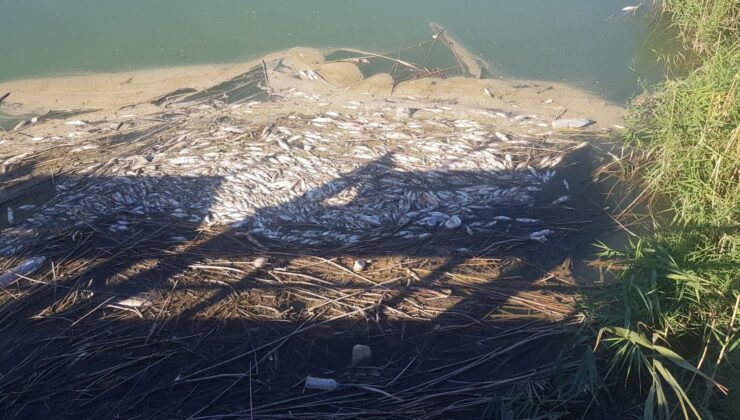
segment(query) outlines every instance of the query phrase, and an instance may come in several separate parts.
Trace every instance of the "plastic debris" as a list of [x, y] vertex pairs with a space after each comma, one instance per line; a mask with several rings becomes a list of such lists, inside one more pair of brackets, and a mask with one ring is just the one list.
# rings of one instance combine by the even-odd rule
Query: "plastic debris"
[[269, 260], [265, 257], [257, 257], [252, 263], [255, 268], [258, 269], [264, 268], [267, 264]]
[[15, 220], [13, 208], [9, 207], [7, 209], [7, 220], [9, 224], [13, 224]]
[[24, 127], [31, 124], [32, 123], [28, 120], [21, 120], [15, 127], [14, 125], [13, 131], [15, 131], [19, 130]]
[[47, 257], [39, 256], [30, 258], [10, 270], [6, 273], [0, 276], [0, 287], [5, 287], [14, 282], [23, 276], [26, 276], [34, 272], [40, 268], [46, 260]]
[[367, 260], [358, 259], [354, 261], [352, 270], [357, 273], [364, 271], [367, 265]]
[[632, 13], [634, 14], [642, 5], [642, 3], [638, 3], [640, 4], [634, 5], [626, 6], [621, 9], [623, 12], [628, 13]]
[[495, 136], [500, 140], [505, 142], [509, 142], [511, 140], [506, 135], [502, 133], [497, 131], [496, 133], [495, 131]]
[[353, 347], [352, 352], [352, 361], [351, 365], [356, 366], [368, 360], [372, 357], [372, 351], [370, 347], [362, 344], [358, 344]]
[[333, 391], [339, 388], [340, 384], [336, 380], [332, 379], [322, 378], [307, 376], [305, 380], [305, 385], [303, 386], [307, 389], [326, 391]]
[[540, 219], [524, 218], [516, 218], [515, 220], [520, 223], [530, 224], [542, 222], [541, 221]]

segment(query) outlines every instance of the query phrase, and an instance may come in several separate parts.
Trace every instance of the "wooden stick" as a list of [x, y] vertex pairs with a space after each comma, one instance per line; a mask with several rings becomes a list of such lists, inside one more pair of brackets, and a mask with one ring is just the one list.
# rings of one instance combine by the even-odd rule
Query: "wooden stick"
[[270, 84], [268, 74], [266, 63], [263, 59], [261, 62], [264, 75], [265, 84], [267, 88], [270, 88]]
[[419, 71], [423, 71], [423, 69], [411, 63], [407, 62], [403, 60], [397, 59], [392, 58], [385, 55], [373, 53], [361, 50], [355, 49], [347, 49], [347, 51], [366, 55], [371, 57], [382, 58], [413, 69]]

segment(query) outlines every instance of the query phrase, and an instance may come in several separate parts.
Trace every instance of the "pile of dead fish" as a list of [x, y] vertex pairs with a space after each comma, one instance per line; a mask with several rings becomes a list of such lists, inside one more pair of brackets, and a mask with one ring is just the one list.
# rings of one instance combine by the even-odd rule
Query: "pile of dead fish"
[[[7, 255], [19, 250], [18, 240], [53, 226], [88, 225], [106, 219], [106, 230], [125, 232], [140, 219], [177, 221], [198, 226], [229, 225], [272, 240], [305, 245], [351, 245], [378, 238], [420, 240], [442, 232], [473, 236], [498, 231], [542, 242], [551, 234], [538, 203], [561, 205], [569, 200], [568, 182], [556, 176], [566, 152], [559, 150], [535, 148], [533, 139], [497, 131], [497, 121], [513, 119], [506, 115], [483, 115], [477, 121], [441, 114], [426, 118], [399, 117], [396, 109], [368, 109], [351, 102], [341, 112], [328, 110], [314, 115], [285, 114], [266, 126], [255, 126], [246, 110], [250, 105], [225, 107], [208, 123], [194, 116], [170, 135], [164, 148], [160, 141], [141, 154], [119, 157], [105, 165], [57, 180], [55, 198], [33, 210], [30, 216], [5, 231], [6, 246], [0, 252]], [[524, 117], [530, 126], [547, 126], [546, 122]]]

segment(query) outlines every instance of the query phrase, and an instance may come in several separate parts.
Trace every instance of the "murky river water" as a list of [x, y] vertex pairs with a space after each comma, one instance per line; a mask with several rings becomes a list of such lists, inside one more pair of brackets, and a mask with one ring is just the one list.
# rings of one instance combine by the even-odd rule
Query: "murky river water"
[[672, 36], [653, 22], [645, 11], [634, 16], [621, 12], [630, 0], [593, 1], [587, 0], [473, 0], [459, 1], [437, 0], [306, 0], [298, 1], [280, 0], [260, 1], [238, 0], [126, 0], [0, 0], [0, 81], [70, 73], [124, 70], [188, 64], [239, 61], [272, 51], [297, 46], [362, 48], [377, 51], [396, 51], [401, 44], [407, 46], [430, 39], [429, 21], [439, 22], [470, 50], [493, 64], [494, 71], [500, 76], [565, 81], [597, 92], [607, 99], [622, 103], [639, 90], [638, 80], [658, 81], [663, 71], [652, 50], [664, 50]]

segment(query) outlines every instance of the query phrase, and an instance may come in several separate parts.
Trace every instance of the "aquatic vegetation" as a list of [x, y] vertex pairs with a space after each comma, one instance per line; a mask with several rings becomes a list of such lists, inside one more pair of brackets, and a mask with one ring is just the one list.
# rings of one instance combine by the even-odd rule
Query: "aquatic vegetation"
[[675, 216], [675, 221], [682, 224], [721, 225], [736, 223], [740, 218], [740, 77], [737, 65], [740, 61], [740, 48], [735, 46], [725, 48], [706, 59], [701, 67], [685, 79], [667, 81], [641, 105], [632, 108], [630, 117], [633, 129], [629, 135], [627, 144], [644, 152], [643, 161], [646, 165], [638, 167], [648, 190], [670, 197]]
[[687, 44], [701, 54], [704, 62], [686, 78], [668, 81], [652, 89], [630, 108], [626, 148], [631, 159], [619, 160], [621, 173], [642, 187], [641, 201], [650, 211], [650, 231], [621, 250], [603, 247], [602, 264], [616, 273], [618, 280], [607, 284], [587, 304], [593, 320], [601, 326], [600, 339], [611, 351], [612, 359], [606, 375], [644, 384], [639, 391], [645, 397], [643, 412], [644, 418], [671, 418], [681, 415], [686, 418], [721, 417], [735, 418], [739, 415], [737, 369], [740, 339], [738, 335], [740, 294], [740, 60], [740, 40], [737, 29], [740, 5], [737, 1], [665, 0], [662, 6], [671, 13]]

